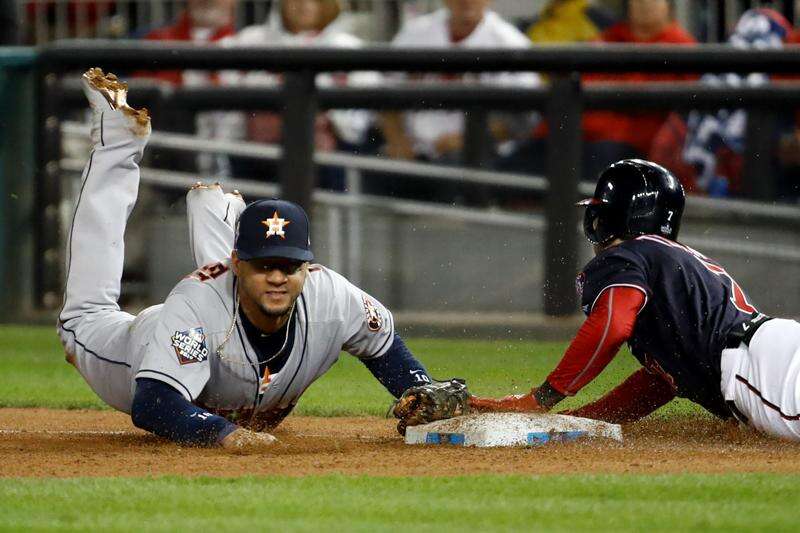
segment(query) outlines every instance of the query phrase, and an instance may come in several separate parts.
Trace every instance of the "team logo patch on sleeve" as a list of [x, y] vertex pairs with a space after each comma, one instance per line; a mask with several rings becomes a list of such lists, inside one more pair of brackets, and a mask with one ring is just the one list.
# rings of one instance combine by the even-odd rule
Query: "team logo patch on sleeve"
[[172, 345], [176, 353], [179, 363], [182, 365], [206, 361], [208, 357], [208, 349], [206, 345], [204, 330], [201, 326], [184, 331], [176, 331], [171, 338]]
[[366, 322], [369, 330], [375, 332], [379, 331], [382, 328], [383, 320], [378, 310], [370, 299], [362, 295], [362, 299], [366, 316]]

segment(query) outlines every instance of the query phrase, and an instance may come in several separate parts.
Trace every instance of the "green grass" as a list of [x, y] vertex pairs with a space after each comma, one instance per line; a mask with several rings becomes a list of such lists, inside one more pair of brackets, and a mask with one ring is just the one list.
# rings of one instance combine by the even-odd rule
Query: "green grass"
[[[509, 341], [410, 339], [408, 345], [435, 378], [464, 377], [474, 393], [480, 395], [501, 395], [524, 392], [539, 384], [560, 359], [567, 343], [543, 343], [528, 341]], [[0, 326], [0, 407], [105, 408], [103, 403], [93, 393], [72, 366], [66, 363], [54, 328], [36, 327]], [[384, 415], [392, 398], [356, 358], [343, 353], [338, 363], [306, 392], [298, 405], [296, 413], [323, 416]], [[577, 397], [564, 402], [564, 407], [574, 406], [598, 396], [618, 383], [639, 365], [629, 353], [623, 351], [600, 376]], [[668, 407], [669, 412], [700, 412], [687, 402], [675, 402]]]
[[[0, 530], [135, 531], [207, 530], [348, 531], [580, 531], [797, 530], [797, 476], [764, 474], [628, 476], [624, 475], [531, 477], [491, 475], [439, 478], [352, 477], [333, 475], [302, 477], [250, 477], [230, 479], [160, 477], [140, 479], [0, 479]], [[411, 339], [409, 345], [435, 377], [464, 376], [476, 394], [497, 395], [525, 391], [542, 380], [560, 358], [566, 343], [504, 342]], [[53, 328], [0, 326], [0, 406], [105, 408], [71, 366], [66, 364]], [[358, 361], [344, 354], [340, 362], [308, 391], [299, 404], [298, 413], [320, 415], [383, 415], [391, 398]], [[588, 390], [565, 405], [574, 405], [600, 395], [637, 367], [631, 355], [623, 352]], [[686, 402], [672, 402], [669, 413], [701, 412]]]
[[439, 478], [381, 478], [336, 476], [217, 479], [201, 478], [24, 480], [0, 480], [0, 530], [56, 529], [78, 531], [226, 530], [309, 531], [564, 531], [587, 530], [639, 531], [736, 530], [797, 530], [797, 477], [759, 474], [715, 476], [681, 475], [669, 476], [564, 476], [556, 477], [482, 476]]
[[73, 408], [101, 408], [105, 406], [91, 390], [72, 366], [66, 363], [59, 339], [54, 326], [46, 327], [0, 326], [0, 407], [50, 407]]

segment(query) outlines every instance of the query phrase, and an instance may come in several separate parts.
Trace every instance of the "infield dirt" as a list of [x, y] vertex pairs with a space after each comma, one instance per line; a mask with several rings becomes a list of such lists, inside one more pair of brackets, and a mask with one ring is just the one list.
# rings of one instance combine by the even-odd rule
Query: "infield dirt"
[[330, 473], [380, 475], [432, 476], [486, 473], [549, 474], [634, 473], [638, 474], [759, 472], [800, 473], [800, 445], [769, 439], [720, 421], [703, 418], [674, 418], [649, 420], [624, 427], [625, 442], [591, 441], [523, 449], [477, 449], [443, 446], [407, 446], [395, 431], [393, 420], [370, 417], [344, 418], [289, 417], [275, 433], [281, 442], [272, 453], [255, 455], [231, 455], [221, 450], [180, 447], [133, 428], [128, 417], [118, 412], [32, 409], [0, 409], [0, 477], [144, 476], [169, 475], [191, 476], [290, 475], [298, 476]]

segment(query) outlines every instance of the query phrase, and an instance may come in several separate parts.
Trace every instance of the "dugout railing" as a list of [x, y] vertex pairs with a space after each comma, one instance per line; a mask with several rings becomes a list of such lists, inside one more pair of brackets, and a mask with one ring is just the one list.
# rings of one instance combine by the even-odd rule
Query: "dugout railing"
[[[45, 215], [38, 225], [36, 248], [43, 261], [35, 274], [36, 295], [40, 304], [52, 306], [61, 288], [63, 275], [56, 247], [60, 246], [57, 208], [61, 193], [58, 179], [60, 115], [64, 105], [59, 99], [62, 75], [96, 65], [122, 71], [177, 68], [263, 70], [283, 72], [285, 81], [280, 89], [230, 88], [179, 89], [159, 97], [165, 106], [179, 105], [195, 111], [218, 109], [268, 109], [281, 111], [285, 120], [279, 172], [282, 196], [310, 206], [314, 175], [313, 120], [319, 109], [346, 108], [385, 109], [455, 108], [467, 110], [466, 162], [479, 166], [487, 110], [540, 110], [551, 125], [545, 179], [530, 177], [530, 184], [546, 193], [545, 214], [546, 226], [544, 312], [555, 316], [571, 314], [577, 309], [573, 282], [578, 256], [577, 211], [572, 206], [579, 193], [581, 140], [580, 119], [583, 109], [714, 109], [724, 107], [749, 109], [745, 177], [755, 197], [770, 197], [769, 180], [753, 179], [768, 174], [766, 153], [777, 115], [800, 106], [800, 92], [791, 86], [765, 86], [754, 88], [709, 87], [693, 83], [664, 85], [616, 86], [582, 86], [580, 72], [762, 72], [790, 74], [800, 73], [800, 50], [741, 51], [722, 46], [683, 47], [575, 46], [512, 51], [502, 50], [396, 50], [383, 47], [346, 51], [327, 49], [228, 49], [157, 43], [92, 41], [59, 43], [42, 48], [39, 58], [39, 169], [37, 173], [38, 211]], [[535, 71], [547, 74], [550, 82], [546, 88], [526, 89], [471, 87], [397, 87], [318, 89], [314, 82], [316, 73], [354, 70], [433, 72]], [[800, 210], [791, 206], [777, 209], [746, 202], [728, 202], [719, 210], [747, 217], [779, 218], [782, 224], [798, 224]]]

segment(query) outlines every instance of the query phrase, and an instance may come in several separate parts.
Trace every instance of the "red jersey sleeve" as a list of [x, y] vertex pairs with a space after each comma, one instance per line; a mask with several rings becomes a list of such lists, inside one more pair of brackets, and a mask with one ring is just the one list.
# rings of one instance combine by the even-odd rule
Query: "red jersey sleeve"
[[648, 415], [674, 398], [675, 394], [673, 387], [660, 375], [648, 372], [645, 368], [641, 368], [620, 385], [598, 400], [577, 409], [564, 412], [569, 415], [595, 419], [615, 423], [624, 423], [636, 421]]
[[552, 388], [564, 395], [569, 396], [576, 394], [579, 390], [594, 379], [608, 364], [616, 354], [620, 346], [631, 336], [638, 313], [646, 301], [646, 296], [642, 289], [626, 286], [612, 286], [601, 292], [591, 312], [571, 343], [561, 361], [547, 379]]

